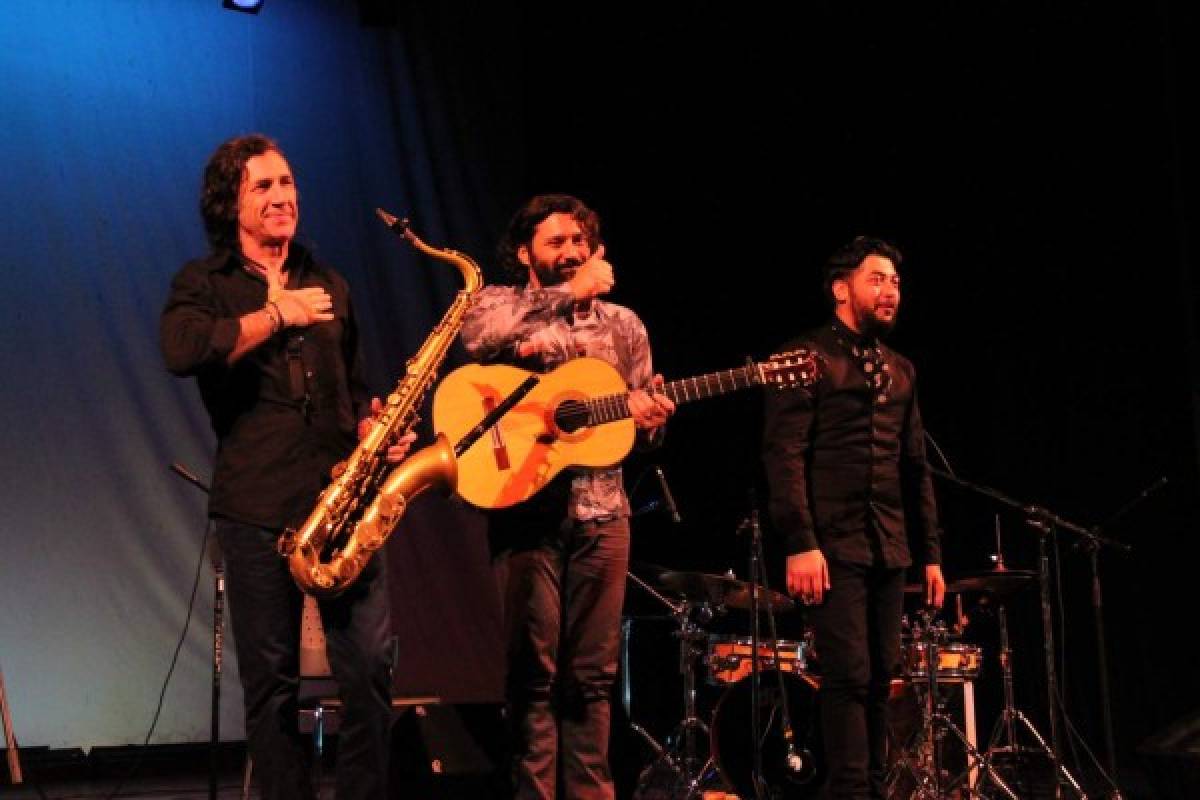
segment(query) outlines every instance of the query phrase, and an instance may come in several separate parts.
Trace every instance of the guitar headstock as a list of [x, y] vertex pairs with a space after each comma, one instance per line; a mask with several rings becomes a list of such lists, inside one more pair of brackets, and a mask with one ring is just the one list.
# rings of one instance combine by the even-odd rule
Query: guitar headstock
[[777, 389], [804, 388], [811, 386], [820, 378], [822, 366], [820, 358], [815, 352], [803, 348], [770, 355], [767, 360], [759, 365], [764, 384], [771, 385]]

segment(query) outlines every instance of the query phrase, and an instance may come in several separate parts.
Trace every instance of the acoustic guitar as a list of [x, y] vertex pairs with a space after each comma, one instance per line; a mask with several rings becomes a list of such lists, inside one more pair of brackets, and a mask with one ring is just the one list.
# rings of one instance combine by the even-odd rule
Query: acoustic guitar
[[[458, 494], [477, 507], [491, 509], [508, 507], [529, 499], [567, 467], [608, 467], [620, 463], [632, 448], [637, 432], [628, 407], [629, 389], [615, 368], [602, 360], [588, 357], [573, 359], [542, 375], [507, 365], [467, 365], [450, 372], [435, 390], [433, 405], [434, 431], [466, 446], [458, 450]], [[797, 350], [770, 356], [768, 360], [733, 369], [670, 382], [661, 391], [677, 405], [757, 386], [784, 388], [811, 386], [819, 377], [819, 361], [811, 351]], [[492, 419], [482, 431], [480, 418]]]

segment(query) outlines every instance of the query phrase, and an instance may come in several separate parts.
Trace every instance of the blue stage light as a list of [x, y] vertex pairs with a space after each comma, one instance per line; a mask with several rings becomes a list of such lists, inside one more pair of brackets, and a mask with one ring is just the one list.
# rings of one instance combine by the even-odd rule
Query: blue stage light
[[223, 0], [223, 6], [225, 9], [250, 13], [257, 13], [261, 10], [264, 0]]

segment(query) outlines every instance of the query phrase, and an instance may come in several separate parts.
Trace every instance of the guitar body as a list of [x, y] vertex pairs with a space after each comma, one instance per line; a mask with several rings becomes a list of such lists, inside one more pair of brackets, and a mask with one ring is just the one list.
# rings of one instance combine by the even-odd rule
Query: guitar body
[[[566, 432], [555, 423], [555, 411], [563, 403], [628, 392], [628, 388], [617, 370], [605, 362], [591, 357], [571, 360], [540, 377], [540, 382], [459, 458], [458, 494], [470, 503], [481, 508], [505, 508], [529, 499], [567, 467], [609, 467], [617, 464], [631, 451], [637, 431], [633, 419], [625, 418]], [[461, 367], [448, 374], [435, 391], [433, 403], [433, 429], [456, 443], [532, 373], [510, 365], [471, 365]]]

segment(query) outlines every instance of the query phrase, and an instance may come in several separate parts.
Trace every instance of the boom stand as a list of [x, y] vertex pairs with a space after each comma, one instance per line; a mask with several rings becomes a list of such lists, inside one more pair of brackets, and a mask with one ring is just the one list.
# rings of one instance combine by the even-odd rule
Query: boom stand
[[[1059, 529], [1073, 532], [1092, 547], [1106, 546], [1123, 551], [1131, 550], [1128, 546], [1101, 536], [1036, 505], [1022, 504], [993, 489], [969, 482], [937, 469], [931, 469], [934, 474], [1024, 514], [1028, 526], [1039, 533], [1039, 566], [1038, 570], [1043, 631], [1046, 643], [1045, 662], [1051, 741], [1049, 748], [1027, 719], [1020, 717], [1053, 763], [1058, 789], [1066, 787], [1082, 799], [1086, 797], [1076, 780], [1062, 763], [1058, 731], [1059, 700], [1055, 667], [1055, 646], [1050, 589], [1048, 541]], [[1111, 740], [1111, 709], [1108, 691], [1106, 655], [1103, 650], [1104, 642], [1098, 574], [1093, 573], [1092, 597], [1097, 633], [1097, 647], [1100, 652], [1101, 688], [1106, 741]], [[1104, 774], [1112, 789], [1110, 797], [1119, 800], [1120, 793], [1115, 781], [1115, 774]], [[1110, 762], [1110, 771], [1115, 771], [1115, 763]], [[1143, 497], [1160, 483], [1143, 493]]]
[[[225, 581], [222, 558], [215, 537], [210, 542], [210, 555], [214, 570], [213, 644], [210, 724], [209, 771], [209, 800], [216, 800], [218, 791], [220, 726], [220, 703], [223, 657], [223, 628]], [[179, 477], [208, 494], [210, 487], [179, 463], [172, 463], [169, 468]]]

